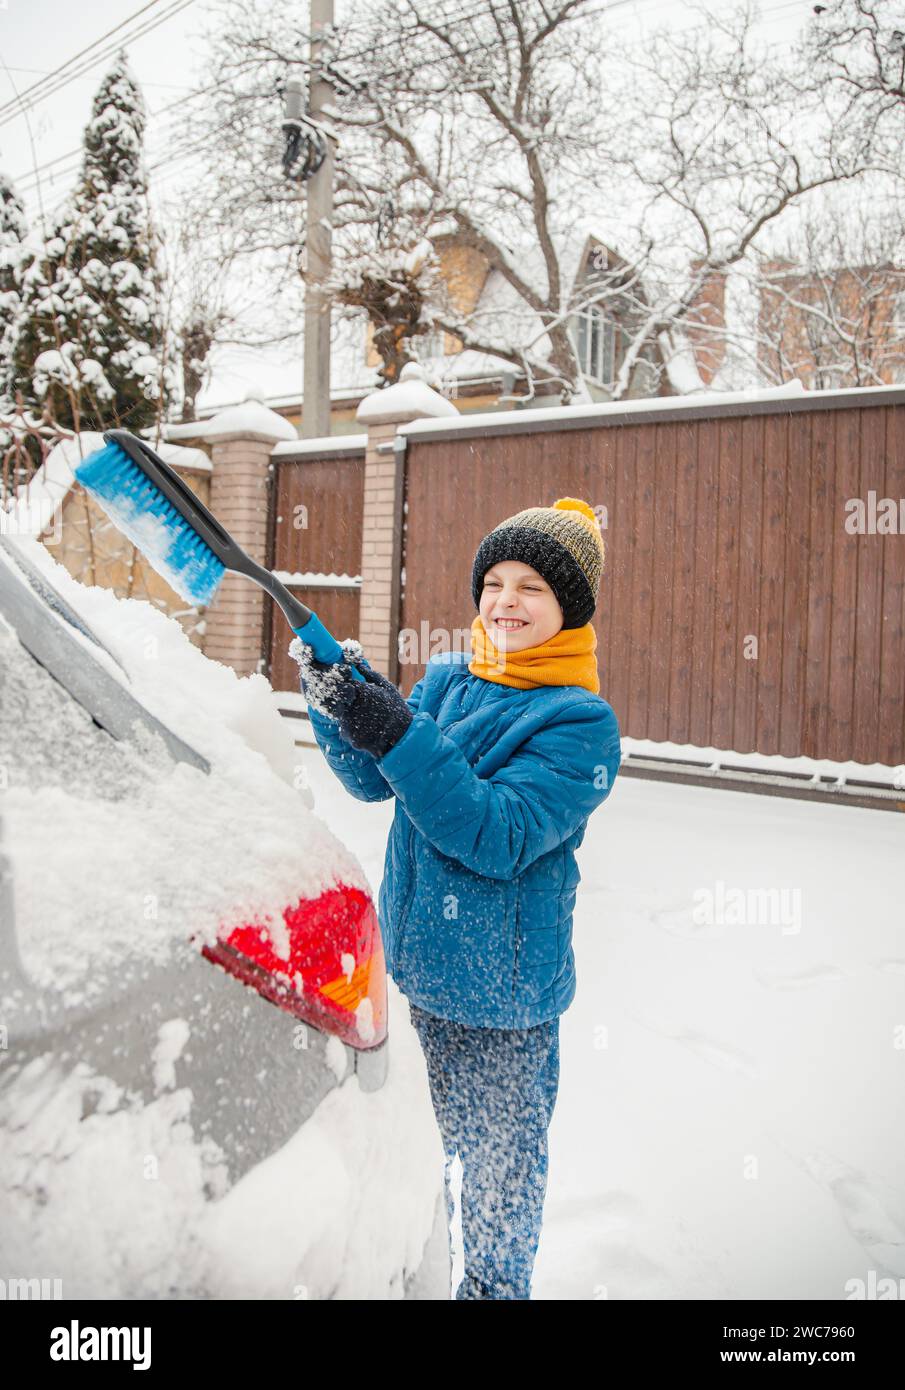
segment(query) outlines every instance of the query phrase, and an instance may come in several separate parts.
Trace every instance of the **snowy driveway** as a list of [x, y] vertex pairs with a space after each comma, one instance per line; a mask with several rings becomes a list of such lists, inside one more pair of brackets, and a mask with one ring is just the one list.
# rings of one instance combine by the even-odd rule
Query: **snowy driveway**
[[[905, 817], [896, 814], [624, 778], [592, 819], [577, 858], [582, 875], [575, 914], [576, 999], [561, 1020], [561, 1085], [550, 1133], [550, 1179], [533, 1289], [539, 1299], [846, 1299], [855, 1287], [848, 1280], [905, 1279], [905, 910]], [[330, 773], [318, 749], [297, 750], [314, 786], [315, 810], [359, 857], [377, 896], [393, 802], [366, 804], [353, 800]], [[390, 1029], [395, 1049], [418, 1047], [404, 1000], [390, 984]]]

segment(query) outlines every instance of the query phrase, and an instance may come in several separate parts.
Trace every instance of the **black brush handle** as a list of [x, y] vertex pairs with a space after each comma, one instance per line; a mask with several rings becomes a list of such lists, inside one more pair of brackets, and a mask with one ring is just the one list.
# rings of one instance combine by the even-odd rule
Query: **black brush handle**
[[[316, 658], [325, 663], [343, 663], [346, 659], [345, 651], [312, 610], [298, 600], [272, 572], [249, 557], [175, 471], [161, 459], [147, 443], [125, 430], [111, 429], [102, 434], [106, 443], [113, 443], [123, 450], [165, 497], [227, 569], [247, 577], [268, 592], [280, 607], [294, 632], [311, 648]], [[353, 678], [365, 683], [366, 677], [350, 662], [349, 669]]]

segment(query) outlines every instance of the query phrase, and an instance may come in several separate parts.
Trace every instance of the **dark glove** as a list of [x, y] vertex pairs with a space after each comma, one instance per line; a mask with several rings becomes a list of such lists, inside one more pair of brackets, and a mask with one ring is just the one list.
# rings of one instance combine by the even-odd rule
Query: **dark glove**
[[[339, 685], [344, 681], [354, 679], [344, 663], [324, 663], [315, 658], [311, 647], [296, 636], [288, 648], [288, 653], [299, 665], [301, 690], [309, 706], [327, 717], [335, 718], [332, 708]], [[348, 659], [344, 653], [344, 662]]]
[[331, 698], [332, 716], [338, 721], [342, 737], [355, 748], [371, 753], [377, 759], [382, 758], [403, 736], [413, 719], [413, 714], [402, 695], [391, 681], [359, 660], [355, 664], [365, 677], [364, 683], [352, 678], [342, 681]]

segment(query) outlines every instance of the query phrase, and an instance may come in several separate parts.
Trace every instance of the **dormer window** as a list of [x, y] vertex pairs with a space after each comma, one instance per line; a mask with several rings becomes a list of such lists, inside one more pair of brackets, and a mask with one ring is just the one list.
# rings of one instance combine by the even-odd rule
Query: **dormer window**
[[574, 342], [580, 369], [587, 376], [604, 385], [612, 383], [615, 376], [615, 348], [616, 334], [614, 321], [607, 316], [599, 305], [592, 305], [575, 316], [576, 325]]

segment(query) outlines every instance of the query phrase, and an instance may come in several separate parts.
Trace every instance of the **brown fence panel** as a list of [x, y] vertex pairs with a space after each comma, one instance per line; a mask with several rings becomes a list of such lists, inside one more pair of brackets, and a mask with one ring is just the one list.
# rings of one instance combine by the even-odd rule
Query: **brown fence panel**
[[624, 735], [736, 751], [905, 764], [905, 535], [851, 534], [844, 528], [848, 498], [905, 498], [905, 391], [892, 391], [652, 411], [583, 422], [503, 425], [495, 432], [413, 433], [406, 454], [405, 582], [399, 628], [424, 638], [400, 669], [402, 690], [411, 690], [432, 651], [453, 645], [470, 651], [467, 633], [475, 613], [470, 591], [471, 564], [479, 541], [500, 520], [523, 508], [572, 494], [607, 507], [606, 558], [596, 622], [602, 694], [612, 702]]
[[[904, 760], [901, 749], [905, 748], [905, 602], [905, 537], [900, 534], [897, 539], [888, 536], [883, 551], [883, 579], [880, 612], [882, 631], [879, 688], [878, 725], [890, 749], [899, 748], [899, 756], [888, 759], [897, 763]], [[897, 499], [905, 498], [905, 438], [899, 413], [888, 409], [885, 413], [885, 437], [884, 456], [886, 464], [884, 496]]]
[[[361, 564], [364, 490], [364, 451], [345, 454], [334, 452], [324, 456], [275, 457], [271, 507], [270, 569], [284, 572], [359, 576]], [[292, 593], [315, 613], [337, 638], [359, 637], [360, 587], [288, 584]], [[275, 690], [298, 690], [298, 666], [287, 654], [293, 635], [280, 609], [269, 603], [269, 630], [264, 647], [269, 653], [269, 678]]]
[[[828, 743], [830, 747], [847, 746], [849, 758], [853, 756], [853, 694], [856, 640], [857, 590], [856, 539], [868, 540], [872, 538], [855, 538], [848, 534], [841, 523], [833, 528], [833, 565], [830, 583], [831, 601], [831, 662], [828, 685], [824, 692], [829, 720]], [[835, 499], [840, 499], [840, 513], [846, 497], [858, 497], [860, 486], [860, 435], [858, 413], [841, 411], [836, 417], [836, 442]]]

